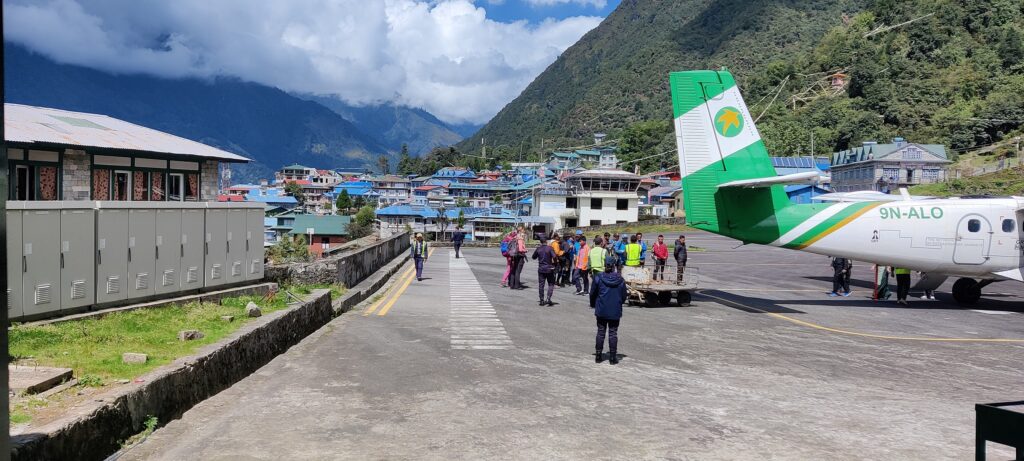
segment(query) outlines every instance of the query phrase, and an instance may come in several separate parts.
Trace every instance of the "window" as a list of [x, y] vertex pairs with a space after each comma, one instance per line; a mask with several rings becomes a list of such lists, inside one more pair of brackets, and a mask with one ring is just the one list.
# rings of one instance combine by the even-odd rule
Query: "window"
[[913, 147], [907, 147], [902, 156], [904, 160], [905, 159], [910, 159], [914, 160], [921, 159], [922, 154], [921, 151]]
[[620, 211], [624, 211], [629, 209], [629, 200], [627, 199], [617, 199], [616, 204], [616, 209]]
[[600, 220], [590, 220], [589, 223], [590, 226], [598, 226], [602, 225], [602, 221]]
[[329, 237], [321, 237], [321, 248], [325, 250], [329, 249], [330, 243]]
[[590, 208], [593, 210], [598, 210], [602, 209], [603, 205], [602, 199], [598, 198], [592, 198], [590, 201]]
[[578, 223], [578, 222], [576, 218], [566, 218], [565, 223], [566, 227], [577, 227]]
[[9, 192], [11, 200], [29, 201], [34, 200], [59, 200], [58, 181], [58, 165], [23, 164], [13, 163], [14, 176], [11, 180]]
[[972, 219], [968, 221], [968, 231], [972, 233], [975, 233], [980, 231], [981, 225], [980, 221], [976, 219]]
[[922, 179], [929, 181], [938, 181], [939, 177], [940, 170], [936, 169], [924, 169], [922, 173]]
[[182, 195], [184, 179], [183, 175], [179, 173], [171, 173], [169, 177], [167, 188], [167, 199], [170, 201], [183, 201], [183, 193]]
[[899, 168], [883, 168], [883, 177], [887, 180], [893, 181], [899, 179]]
[[1015, 223], [1013, 219], [1004, 219], [1002, 222], [1002, 228], [1003, 232], [1010, 233], [1014, 232], [1016, 228]]
[[14, 189], [10, 196], [15, 200], [35, 200], [35, 192], [34, 167], [29, 165], [17, 165], [15, 168], [16, 174], [12, 185]]
[[566, 197], [565, 202], [565, 204], [566, 208], [570, 209], [574, 209], [578, 208], [578, 199], [575, 197]]
[[113, 172], [112, 189], [110, 199], [117, 201], [129, 201], [129, 191], [131, 182], [130, 177], [130, 173], [127, 171], [122, 171], [118, 170]]

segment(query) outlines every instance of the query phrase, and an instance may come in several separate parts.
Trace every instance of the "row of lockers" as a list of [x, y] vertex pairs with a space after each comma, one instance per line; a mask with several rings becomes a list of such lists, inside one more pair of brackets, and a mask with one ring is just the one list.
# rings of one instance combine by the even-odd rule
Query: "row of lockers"
[[14, 320], [56, 316], [65, 311], [79, 311], [91, 306], [106, 306], [139, 300], [263, 278], [264, 247], [263, 208], [257, 204], [118, 202], [7, 202], [8, 299], [9, 319]]

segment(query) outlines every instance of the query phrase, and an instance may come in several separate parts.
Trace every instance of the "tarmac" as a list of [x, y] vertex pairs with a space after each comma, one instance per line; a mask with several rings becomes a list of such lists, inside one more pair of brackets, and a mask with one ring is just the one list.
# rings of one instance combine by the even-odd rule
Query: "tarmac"
[[[426, 264], [424, 281], [414, 281], [405, 269], [379, 297], [335, 320], [247, 378], [155, 431], [146, 441], [123, 453], [120, 459], [665, 459], [688, 460], [731, 459], [968, 459], [974, 453], [974, 404], [1024, 399], [1024, 284], [1005, 282], [987, 286], [982, 303], [967, 310], [952, 303], [947, 282], [934, 301], [911, 300], [909, 308], [871, 300], [871, 266], [856, 264], [851, 297], [829, 298], [831, 271], [828, 258], [794, 251], [739, 244], [729, 239], [697, 232], [687, 234], [691, 250], [688, 270], [700, 270], [702, 289], [689, 307], [626, 308], [620, 331], [620, 364], [594, 363], [594, 319], [585, 299], [568, 287], [556, 290], [554, 307], [537, 306], [536, 263], [528, 263], [523, 274], [529, 288], [518, 292], [498, 287], [505, 261], [495, 248], [469, 249], [457, 260], [450, 249], [437, 249]], [[989, 444], [990, 459], [1011, 459], [1012, 449]]]

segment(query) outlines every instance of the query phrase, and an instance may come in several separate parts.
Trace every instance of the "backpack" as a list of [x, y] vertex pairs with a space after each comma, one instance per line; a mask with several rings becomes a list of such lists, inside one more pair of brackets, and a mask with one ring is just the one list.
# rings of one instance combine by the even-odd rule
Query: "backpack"
[[500, 249], [502, 256], [506, 256], [505, 257], [509, 256], [509, 240], [502, 240], [500, 244]]
[[605, 261], [605, 267], [614, 267], [619, 265], [619, 259], [618, 254], [613, 251], [607, 251]]

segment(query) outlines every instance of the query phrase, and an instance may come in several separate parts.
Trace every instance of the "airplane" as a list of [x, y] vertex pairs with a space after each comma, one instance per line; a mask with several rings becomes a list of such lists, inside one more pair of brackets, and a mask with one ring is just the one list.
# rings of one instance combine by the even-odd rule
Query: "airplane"
[[967, 305], [978, 303], [984, 287], [993, 282], [1010, 280], [1024, 283], [1024, 197], [986, 198], [948, 198], [912, 197], [906, 193], [881, 198], [879, 194], [835, 194], [829, 203], [793, 204], [785, 193], [784, 184], [811, 182], [814, 172], [777, 176], [763, 142], [731, 73], [725, 69], [670, 72], [670, 85], [685, 209], [689, 226], [742, 241], [746, 244], [768, 245], [889, 266], [906, 268], [927, 274], [917, 289], [935, 289], [949, 277], [958, 277], [951, 291], [956, 302]]

